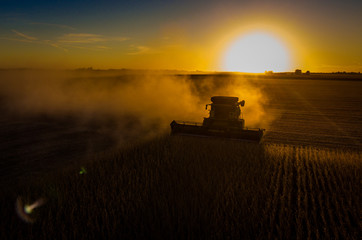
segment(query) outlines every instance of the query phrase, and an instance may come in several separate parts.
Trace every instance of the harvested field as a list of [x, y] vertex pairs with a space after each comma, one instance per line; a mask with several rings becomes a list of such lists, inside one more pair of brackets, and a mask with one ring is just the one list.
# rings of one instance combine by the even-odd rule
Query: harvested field
[[[218, 75], [178, 76], [172, 78], [187, 93], [192, 93], [183, 107], [196, 99], [194, 109], [202, 111], [189, 117], [196, 121], [206, 115], [203, 109], [210, 96], [225, 92], [230, 95], [244, 88], [246, 104], [244, 111], [246, 125], [267, 128], [263, 143], [257, 144], [226, 140], [168, 136], [172, 113], [175, 117], [183, 116], [183, 108], [175, 106], [175, 113], [163, 107], [163, 101], [149, 101], [134, 112], [120, 101], [121, 108], [110, 109], [124, 88], [136, 78], [115, 75], [107, 76], [101, 75], [86, 76], [70, 79], [50, 84], [57, 95], [57, 101], [46, 94], [50, 88], [38, 89], [36, 97], [42, 100], [29, 105], [32, 96], [25, 92], [22, 86], [19, 91], [9, 88], [2, 88], [1, 107], [2, 111], [0, 135], [1, 193], [0, 206], [3, 212], [1, 239], [17, 239], [88, 238], [181, 238], [208, 239], [212, 238], [261, 239], [269, 238], [358, 239], [360, 226], [360, 187], [362, 132], [362, 112], [361, 81], [262, 78]], [[15, 210], [15, 204], [20, 197], [22, 204], [31, 203], [40, 198], [46, 199], [46, 203], [29, 215], [35, 222], [30, 224], [21, 220]], [[58, 106], [69, 98], [71, 104], [50, 112], [49, 106]], [[162, 86], [153, 81], [151, 86], [159, 90], [158, 95], [167, 96], [167, 91], [162, 93]], [[83, 97], [78, 99], [74, 93], [67, 93], [63, 99], [60, 94], [74, 88]], [[10, 89], [19, 100], [14, 105], [9, 94]], [[146, 85], [138, 91], [151, 96]], [[254, 105], [261, 115], [256, 119]], [[137, 99], [121, 96], [122, 100]], [[41, 104], [48, 99], [50, 104]], [[6, 86], [2, 77], [2, 87]], [[161, 84], [168, 84], [166, 79]]]

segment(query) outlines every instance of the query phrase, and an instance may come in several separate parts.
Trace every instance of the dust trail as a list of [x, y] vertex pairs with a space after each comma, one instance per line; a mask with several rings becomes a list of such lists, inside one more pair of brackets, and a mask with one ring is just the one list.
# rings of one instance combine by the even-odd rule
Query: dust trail
[[27, 116], [42, 115], [48, 117], [76, 121], [80, 127], [88, 127], [111, 134], [117, 133], [120, 138], [153, 136], [169, 129], [169, 123], [174, 120], [202, 121], [203, 117], [207, 116], [208, 112], [204, 110], [204, 104], [209, 103], [212, 95], [225, 95], [236, 96], [247, 101], [243, 111], [248, 127], [264, 127], [268, 121], [263, 106], [267, 99], [260, 88], [240, 76], [228, 75], [174, 75], [160, 71], [156, 72], [142, 71], [138, 72], [106, 71], [40, 71], [24, 70], [22, 71], [1, 71], [0, 92], [2, 106], [7, 112]]
[[36, 116], [41, 115], [52, 118], [63, 119], [70, 119], [84, 126], [111, 133], [118, 132], [120, 136], [126, 137], [152, 135], [159, 133], [169, 128], [169, 124], [172, 119], [179, 119], [186, 118], [194, 120], [202, 117], [195, 105], [198, 101], [197, 97], [193, 95], [185, 77], [169, 75], [152, 72], [145, 72], [129, 74], [106, 72], [96, 72], [59, 71], [55, 72], [47, 71], [20, 71], [14, 72], [6, 71], [1, 73], [0, 92], [3, 109], [10, 113], [25, 116]]

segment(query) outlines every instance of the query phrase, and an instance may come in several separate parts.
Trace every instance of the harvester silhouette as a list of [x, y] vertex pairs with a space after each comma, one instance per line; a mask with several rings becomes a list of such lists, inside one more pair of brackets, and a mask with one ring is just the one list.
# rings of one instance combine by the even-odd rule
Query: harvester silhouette
[[206, 105], [206, 110], [210, 105], [209, 117], [204, 119], [203, 123], [188, 122], [180, 121], [172, 121], [170, 125], [171, 127], [171, 135], [189, 135], [204, 136], [228, 138], [235, 139], [260, 142], [265, 130], [266, 129], [254, 128], [245, 128], [245, 120], [241, 117], [241, 111], [240, 107], [244, 106], [245, 100], [239, 101], [238, 97], [218, 96], [214, 96], [210, 98], [212, 103]]

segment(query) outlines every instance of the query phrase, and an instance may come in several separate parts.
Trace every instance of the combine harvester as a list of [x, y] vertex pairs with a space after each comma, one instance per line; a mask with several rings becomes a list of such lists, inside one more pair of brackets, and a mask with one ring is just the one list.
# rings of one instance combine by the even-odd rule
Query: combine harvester
[[260, 142], [264, 133], [265, 129], [255, 128], [253, 129], [245, 127], [245, 121], [242, 117], [240, 119], [241, 111], [240, 107], [244, 107], [245, 101], [243, 100], [239, 102], [237, 97], [217, 96], [213, 96], [211, 99], [212, 103], [206, 105], [206, 110], [210, 104], [211, 108], [209, 113], [209, 117], [204, 119], [203, 123], [172, 121], [170, 125], [171, 127], [171, 135], [187, 135], [204, 136], [228, 138], [249, 141], [253, 141]]

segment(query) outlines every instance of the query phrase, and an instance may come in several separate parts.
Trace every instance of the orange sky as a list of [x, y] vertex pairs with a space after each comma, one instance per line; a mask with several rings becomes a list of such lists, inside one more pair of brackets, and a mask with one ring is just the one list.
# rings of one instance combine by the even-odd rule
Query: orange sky
[[265, 31], [273, 34], [283, 43], [290, 56], [290, 63], [287, 71], [292, 71], [297, 68], [318, 72], [345, 71], [362, 71], [362, 31], [360, 27], [362, 4], [358, 1], [340, 3], [333, 1], [317, 3], [308, 0], [302, 3], [291, 3], [286, 0], [278, 0], [272, 3], [264, 0], [250, 2], [246, 1], [226, 1], [222, 3], [212, 0], [199, 3], [187, 1], [167, 5], [158, 0], [151, 4], [146, 1], [136, 1], [137, 3], [121, 3], [114, 1], [103, 3], [91, 0], [92, 4], [85, 5], [80, 1], [66, 1], [61, 5], [56, 1], [34, 1], [30, 4], [25, 1], [5, 1], [4, 7], [0, 12], [1, 23], [0, 28], [0, 68], [72, 68], [89, 67], [105, 69], [114, 68], [167, 69], [218, 71], [224, 71], [222, 61], [223, 55], [236, 38], [251, 31]]

